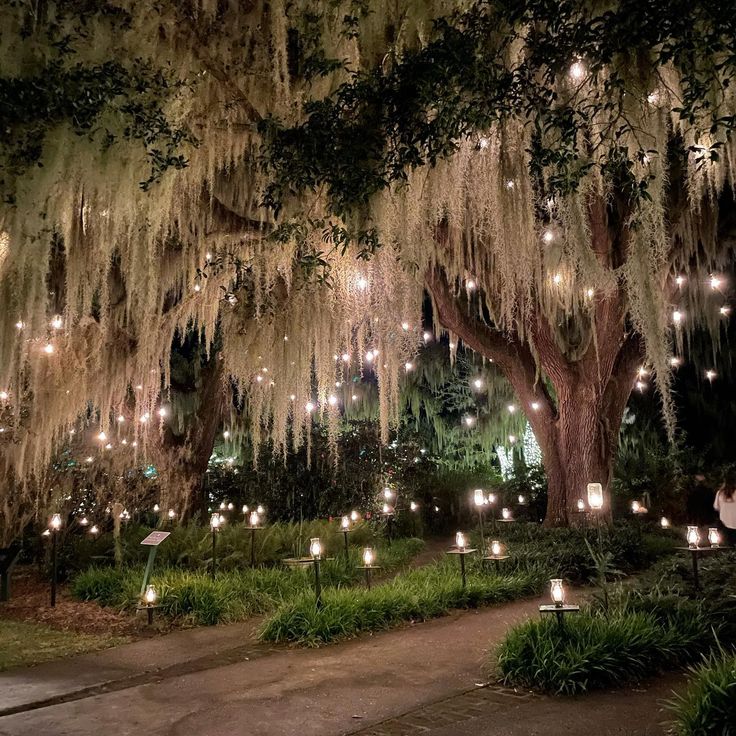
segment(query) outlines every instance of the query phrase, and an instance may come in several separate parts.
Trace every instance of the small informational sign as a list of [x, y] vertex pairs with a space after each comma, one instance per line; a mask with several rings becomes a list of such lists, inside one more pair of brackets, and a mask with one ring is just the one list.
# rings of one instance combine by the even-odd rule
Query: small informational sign
[[157, 546], [163, 542], [169, 535], [170, 537], [170, 532], [166, 531], [155, 531], [150, 533], [147, 537], [142, 540], [140, 544], [148, 546]]

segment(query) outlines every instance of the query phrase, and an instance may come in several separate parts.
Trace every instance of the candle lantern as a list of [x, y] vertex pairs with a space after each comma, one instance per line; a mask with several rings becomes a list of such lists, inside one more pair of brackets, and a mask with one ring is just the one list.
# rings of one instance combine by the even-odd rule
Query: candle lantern
[[319, 609], [322, 605], [320, 573], [320, 562], [322, 554], [322, 548], [320, 538], [312, 538], [310, 541], [310, 545], [309, 549], [312, 557], [315, 576], [315, 589], [316, 607]]
[[720, 547], [720, 534], [718, 528], [709, 528], [708, 533], [708, 539], [711, 547], [716, 548]]
[[700, 538], [699, 531], [697, 526], [691, 525], [687, 527], [687, 540], [688, 544], [691, 549], [697, 549], [699, 544]]
[[550, 579], [550, 593], [553, 603], [558, 607], [562, 607], [564, 604], [564, 588], [562, 579]]
[[600, 510], [603, 506], [603, 489], [601, 483], [588, 483], [587, 487], [588, 505], [592, 510]]

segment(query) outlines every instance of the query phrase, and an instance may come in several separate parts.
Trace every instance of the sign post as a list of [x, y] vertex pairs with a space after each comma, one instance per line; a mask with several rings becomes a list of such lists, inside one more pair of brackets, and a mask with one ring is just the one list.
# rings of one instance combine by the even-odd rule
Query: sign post
[[140, 595], [142, 599], [144, 596], [150, 577], [154, 561], [158, 547], [170, 534], [170, 532], [164, 531], [154, 531], [141, 541], [141, 545], [150, 546], [149, 554], [145, 570]]

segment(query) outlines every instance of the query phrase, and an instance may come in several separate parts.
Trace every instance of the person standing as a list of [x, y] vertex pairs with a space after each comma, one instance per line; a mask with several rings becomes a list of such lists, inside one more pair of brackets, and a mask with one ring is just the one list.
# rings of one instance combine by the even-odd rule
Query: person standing
[[719, 514], [719, 519], [728, 542], [732, 546], [736, 546], [736, 469], [730, 468], [724, 473], [723, 482], [717, 491], [713, 507]]

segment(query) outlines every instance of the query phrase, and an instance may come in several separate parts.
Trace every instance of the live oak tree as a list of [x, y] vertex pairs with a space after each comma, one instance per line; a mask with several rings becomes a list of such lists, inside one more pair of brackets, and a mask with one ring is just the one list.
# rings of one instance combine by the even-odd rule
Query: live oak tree
[[400, 383], [422, 340], [422, 294], [430, 292], [437, 325], [497, 365], [512, 384], [540, 443], [549, 480], [548, 524], [564, 524], [588, 481], [609, 482], [620, 418], [642, 365], [655, 377], [665, 420], [674, 433], [670, 380], [673, 360], [683, 356], [687, 331], [701, 319], [717, 334], [723, 295], [718, 275], [731, 256], [730, 242], [718, 237], [718, 206], [729, 206], [734, 169], [734, 12], [733, 2], [450, 2], [271, 1], [74, 2], [6, 5], [0, 12], [0, 125], [5, 133], [0, 149], [0, 374], [3, 466], [18, 479], [38, 477], [67, 432], [92, 411], [104, 431], [127, 406], [143, 453], [166, 423], [152, 420], [166, 393], [173, 340], [194, 331], [208, 347], [220, 332], [223, 383], [246, 404], [250, 436], [257, 447], [267, 436], [281, 454], [309, 439], [311, 418], [318, 413], [335, 438], [342, 404], [351, 399], [346, 374], [376, 373], [383, 440], [398, 419]]

